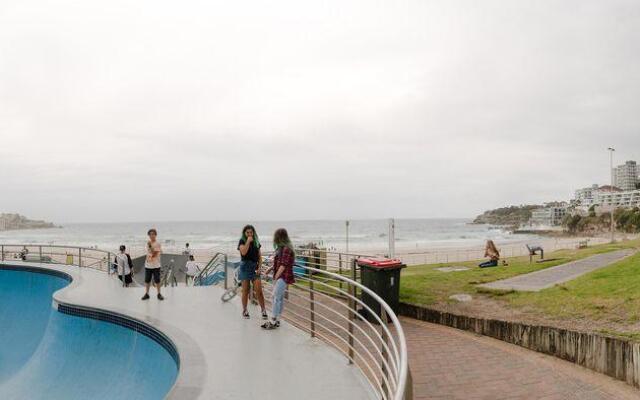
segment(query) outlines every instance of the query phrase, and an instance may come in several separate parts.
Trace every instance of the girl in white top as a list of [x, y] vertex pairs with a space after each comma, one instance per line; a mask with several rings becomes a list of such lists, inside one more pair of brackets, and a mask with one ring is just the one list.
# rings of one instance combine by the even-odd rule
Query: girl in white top
[[120, 280], [124, 282], [125, 286], [128, 287], [132, 282], [132, 269], [131, 260], [129, 255], [125, 252], [126, 248], [123, 244], [119, 247], [120, 253], [116, 255], [117, 272]]

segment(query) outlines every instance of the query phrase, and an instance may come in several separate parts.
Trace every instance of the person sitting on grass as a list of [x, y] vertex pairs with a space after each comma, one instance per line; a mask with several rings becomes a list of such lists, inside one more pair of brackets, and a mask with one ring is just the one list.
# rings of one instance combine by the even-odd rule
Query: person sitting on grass
[[262, 325], [263, 329], [271, 330], [280, 327], [280, 317], [283, 311], [284, 303], [284, 296], [288, 285], [295, 283], [293, 268], [295, 257], [293, 246], [285, 229], [281, 228], [275, 231], [273, 241], [274, 247], [276, 251], [272, 265], [264, 274], [268, 274], [273, 270], [274, 274], [273, 281], [272, 320]]
[[491, 240], [487, 240], [485, 250], [485, 254], [484, 256], [489, 258], [489, 261], [479, 264], [479, 268], [493, 267], [497, 266], [500, 258], [500, 254], [493, 241]]

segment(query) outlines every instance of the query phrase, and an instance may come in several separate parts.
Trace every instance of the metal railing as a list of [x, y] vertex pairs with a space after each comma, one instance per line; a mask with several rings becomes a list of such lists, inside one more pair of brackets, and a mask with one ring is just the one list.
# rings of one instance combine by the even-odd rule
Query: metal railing
[[[296, 282], [287, 289], [283, 317], [293, 325], [334, 348], [345, 356], [349, 363], [353, 364], [361, 370], [377, 397], [383, 400], [412, 400], [412, 383], [408, 364], [406, 340], [403, 329], [397, 316], [387, 303], [375, 293], [358, 282], [359, 276], [357, 260], [364, 255], [339, 253], [316, 249], [297, 248]], [[0, 246], [0, 261], [28, 261], [44, 263], [53, 263], [94, 269], [111, 274], [114, 253], [91, 248], [53, 245], [9, 244]], [[228, 259], [225, 253], [216, 253], [203, 270], [201, 280], [218, 271], [224, 271], [224, 283], [226, 289], [228, 281]], [[272, 282], [264, 281], [264, 288], [268, 303], [273, 290]], [[361, 296], [364, 292], [375, 304], [364, 302]]]
[[[328, 344], [344, 355], [349, 363], [356, 365], [363, 373], [378, 398], [385, 400], [412, 400], [412, 385], [408, 365], [406, 340], [403, 329], [397, 316], [387, 303], [374, 292], [354, 280], [340, 273], [314, 267], [296, 265], [296, 284], [289, 285], [285, 298], [285, 310], [282, 317], [293, 325]], [[271, 302], [273, 291], [273, 283], [267, 280], [263, 284], [267, 302]], [[353, 258], [348, 269], [343, 265], [343, 269], [354, 272], [357, 266], [357, 260]], [[375, 304], [365, 303], [358, 293], [366, 293]], [[373, 311], [379, 307], [380, 312]]]
[[0, 261], [22, 261], [42, 263], [52, 263], [79, 267], [84, 268], [90, 268], [104, 272], [111, 273], [111, 266], [114, 259], [114, 253], [93, 248], [77, 247], [72, 246], [54, 245], [26, 244], [0, 244]]
[[224, 278], [223, 278], [225, 290], [228, 286], [227, 278], [228, 258], [227, 254], [221, 253], [216, 253], [207, 264], [200, 272], [199, 274], [194, 277], [193, 284], [195, 286], [201, 286], [206, 285], [209, 278], [219, 271], [224, 271]]
[[[358, 265], [357, 260], [361, 258], [369, 258], [374, 256], [362, 254], [337, 252], [320, 249], [314, 249], [299, 247], [295, 249], [296, 257], [296, 268], [308, 267], [330, 272], [346, 277], [360, 283], [360, 269]], [[337, 283], [341, 289], [344, 285], [340, 282]], [[355, 293], [360, 294], [359, 289]], [[266, 255], [268, 258], [272, 253]]]
[[[405, 265], [420, 265], [475, 261], [484, 259], [485, 247], [477, 247], [475, 248], [462, 248], [440, 249], [430, 251], [398, 252], [395, 258], [400, 259]], [[569, 250], [578, 248], [585, 239], [537, 239], [530, 242], [539, 243], [545, 249], [545, 253], [561, 250]], [[502, 257], [513, 257], [528, 256], [528, 251], [526, 247], [526, 243], [501, 245], [498, 242], [497, 245]], [[588, 238], [589, 245], [603, 244], [609, 241], [599, 238]]]

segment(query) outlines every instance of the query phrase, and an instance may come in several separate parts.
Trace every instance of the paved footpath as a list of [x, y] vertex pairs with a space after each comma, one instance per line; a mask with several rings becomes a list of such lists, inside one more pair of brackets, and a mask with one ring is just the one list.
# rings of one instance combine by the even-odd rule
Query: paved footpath
[[633, 254], [635, 250], [627, 249], [592, 256], [584, 259], [522, 275], [511, 278], [480, 285], [479, 286], [484, 288], [504, 290], [531, 291], [539, 291], [574, 279], [582, 275], [607, 266]]
[[548, 400], [640, 400], [640, 391], [614, 379], [568, 362], [494, 339], [451, 328], [406, 318], [401, 319], [407, 338], [409, 350], [409, 359], [414, 385], [414, 400]]

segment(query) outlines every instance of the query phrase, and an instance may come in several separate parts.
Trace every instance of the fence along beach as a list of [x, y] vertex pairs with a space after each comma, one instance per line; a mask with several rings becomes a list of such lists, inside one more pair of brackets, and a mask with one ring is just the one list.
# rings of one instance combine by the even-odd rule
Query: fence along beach
[[[144, 254], [145, 228], [151, 224], [163, 231], [163, 246], [167, 252], [182, 253], [185, 243], [189, 244], [198, 261], [206, 259], [216, 252], [235, 254], [238, 231], [245, 221], [197, 222], [180, 222], [167, 222], [62, 224], [62, 228], [5, 232], [0, 232], [0, 241], [4, 243], [67, 244], [97, 248], [115, 252], [120, 244], [125, 244], [132, 254]], [[488, 239], [494, 240], [505, 257], [527, 255], [526, 244], [540, 245], [548, 251], [576, 248], [579, 242], [588, 239], [581, 237], [545, 237], [533, 235], [514, 235], [503, 229], [488, 225], [471, 225], [467, 219], [396, 219], [395, 224], [395, 256], [410, 265], [455, 262], [482, 259], [484, 252], [484, 242]], [[292, 239], [296, 245], [314, 244], [329, 251], [348, 252], [367, 255], [389, 255], [389, 231], [388, 220], [350, 220], [348, 234], [345, 222], [336, 220], [312, 221], [267, 221], [254, 223], [258, 232], [270, 232], [281, 226], [285, 226], [290, 230]], [[588, 238], [590, 245], [606, 242], [606, 238]], [[265, 248], [271, 248], [271, 244], [266, 237]]]

